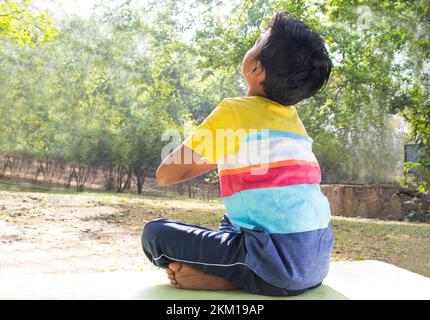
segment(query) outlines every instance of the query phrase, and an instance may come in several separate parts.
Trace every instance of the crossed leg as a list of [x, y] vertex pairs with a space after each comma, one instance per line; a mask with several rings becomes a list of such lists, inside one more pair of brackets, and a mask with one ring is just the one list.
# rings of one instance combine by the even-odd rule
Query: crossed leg
[[[238, 233], [229, 233], [225, 231], [216, 231], [202, 227], [184, 224], [180, 222], [166, 219], [159, 219], [147, 224], [142, 235], [142, 243], [145, 254], [154, 264], [164, 268], [171, 284], [177, 288], [196, 290], [233, 290], [239, 288], [225, 278], [223, 270], [232, 273], [230, 265], [234, 266], [237, 261], [244, 259], [243, 246], [239, 246], [240, 238]], [[174, 258], [184, 259], [185, 263], [176, 259]]]
[[242, 232], [239, 232], [230, 225], [228, 218], [224, 217], [218, 231], [199, 226], [183, 223], [179, 221], [167, 219], [154, 220], [145, 225], [142, 235], [142, 247], [145, 254], [154, 265], [164, 268], [171, 284], [177, 288], [196, 290], [226, 290], [241, 289], [251, 293], [279, 296], [296, 295], [302, 293], [307, 290], [292, 290], [276, 287], [261, 278], [244, 263], [247, 253]]

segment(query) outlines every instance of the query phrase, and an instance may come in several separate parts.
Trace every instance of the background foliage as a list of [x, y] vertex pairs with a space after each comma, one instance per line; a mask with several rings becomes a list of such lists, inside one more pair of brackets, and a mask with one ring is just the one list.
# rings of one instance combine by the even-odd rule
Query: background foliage
[[[314, 139], [314, 148], [323, 171], [323, 178], [325, 183], [384, 183], [399, 182], [402, 177], [403, 157], [403, 143], [410, 142], [418, 144], [422, 151], [418, 175], [406, 182], [424, 191], [429, 189], [430, 173], [430, 103], [429, 99], [430, 33], [430, 10], [428, 1], [360, 1], [356, 0], [298, 1], [245, 0], [227, 1], [210, 0], [188, 1], [127, 1], [95, 2], [91, 14], [87, 17], [70, 14], [54, 21], [49, 13], [39, 10], [29, 1], [0, 1], [0, 153], [15, 156], [32, 156], [46, 168], [52, 161], [74, 165], [74, 178], [83, 188], [92, 168], [102, 168], [106, 175], [106, 188], [121, 191], [133, 180], [139, 188], [160, 162], [161, 134], [167, 127], [182, 130], [184, 121], [192, 119], [196, 123], [200, 122], [223, 97], [244, 95], [245, 87], [239, 71], [242, 58], [276, 11], [286, 10], [301, 18], [324, 36], [335, 66], [333, 75], [326, 89], [318, 95], [299, 104], [297, 108], [310, 136]], [[405, 129], [405, 120], [410, 128], [409, 133]]]

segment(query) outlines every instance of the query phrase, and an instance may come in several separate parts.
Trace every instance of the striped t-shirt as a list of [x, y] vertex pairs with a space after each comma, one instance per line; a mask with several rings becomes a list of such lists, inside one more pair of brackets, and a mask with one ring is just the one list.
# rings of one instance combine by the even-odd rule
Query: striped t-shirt
[[319, 165], [312, 150], [313, 141], [308, 135], [294, 107], [281, 105], [265, 97], [251, 96], [224, 99], [220, 103], [184, 143], [190, 148], [218, 166], [221, 193], [229, 219], [236, 228], [244, 232], [247, 255], [245, 263], [259, 276], [275, 286], [292, 290], [304, 289], [319, 284], [328, 273], [330, 253], [333, 243], [333, 237], [330, 224], [330, 208], [327, 199], [320, 190], [321, 173]]

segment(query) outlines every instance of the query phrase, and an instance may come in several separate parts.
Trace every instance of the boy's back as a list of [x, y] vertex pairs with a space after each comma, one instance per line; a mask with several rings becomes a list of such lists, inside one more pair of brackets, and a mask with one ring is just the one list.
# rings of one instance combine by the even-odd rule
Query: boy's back
[[319, 165], [312, 151], [312, 140], [308, 135], [294, 107], [281, 105], [265, 97], [252, 96], [224, 99], [185, 142], [188, 147], [199, 152], [204, 157], [218, 164], [220, 187], [228, 218], [236, 229], [245, 232], [247, 252], [246, 264], [265, 280], [277, 286], [288, 283], [288, 289], [297, 290], [315, 285], [322, 281], [328, 270], [329, 257], [333, 240], [330, 225], [330, 208], [326, 197], [321, 193], [320, 186], [321, 177]]

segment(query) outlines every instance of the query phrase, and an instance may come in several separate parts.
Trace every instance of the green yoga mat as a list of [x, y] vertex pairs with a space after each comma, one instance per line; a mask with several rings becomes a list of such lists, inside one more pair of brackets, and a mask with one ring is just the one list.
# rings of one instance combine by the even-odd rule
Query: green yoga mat
[[295, 297], [271, 297], [251, 294], [241, 291], [224, 291], [220, 292], [183, 290], [175, 288], [168, 284], [164, 271], [140, 272], [113, 272], [69, 274], [43, 274], [19, 273], [0, 269], [0, 299], [150, 299], [160, 299], [164, 300], [175, 299], [236, 300], [248, 299], [253, 300], [282, 299], [302, 300], [327, 299], [333, 300], [344, 299], [430, 299], [430, 279], [386, 263], [370, 260], [365, 261], [345, 262], [335, 262], [331, 263], [329, 274], [322, 286]]

